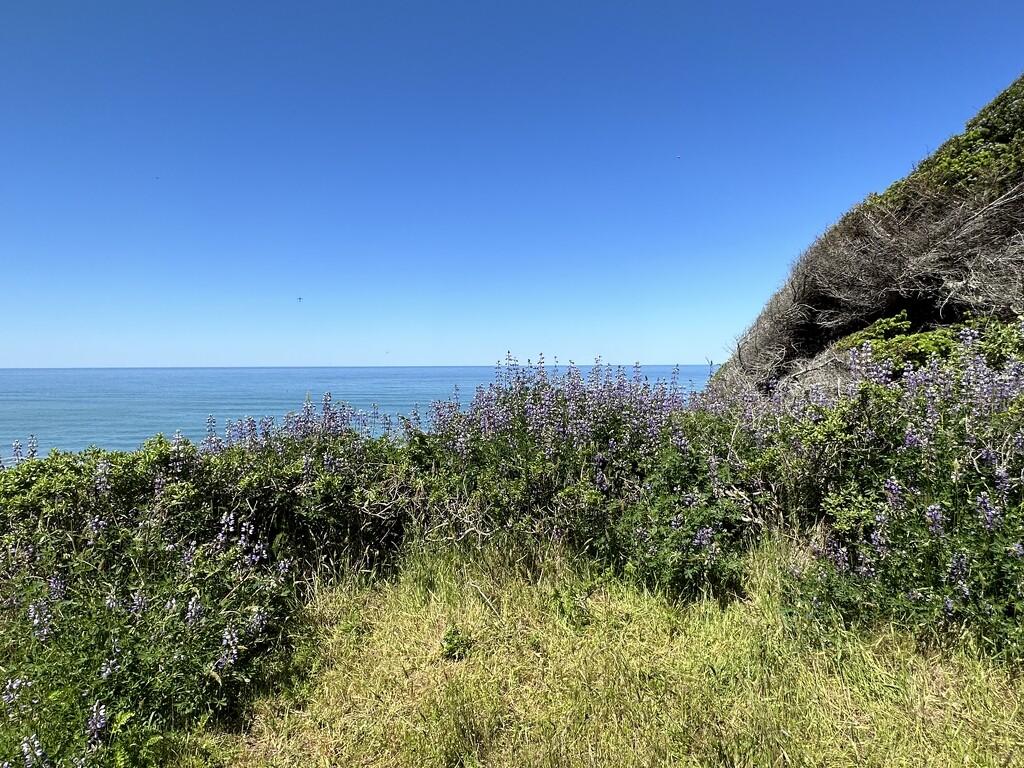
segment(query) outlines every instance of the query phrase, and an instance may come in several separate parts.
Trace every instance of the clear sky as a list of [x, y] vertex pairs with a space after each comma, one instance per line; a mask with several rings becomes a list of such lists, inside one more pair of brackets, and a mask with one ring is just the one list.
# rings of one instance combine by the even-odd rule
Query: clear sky
[[3, 0], [0, 20], [0, 367], [73, 366], [492, 364], [510, 351], [520, 358], [660, 364], [720, 361], [813, 239], [857, 201], [906, 174], [1024, 70], [1024, 2], [870, 1], [856, 2], [633, 2], [504, 0], [319, 2]]

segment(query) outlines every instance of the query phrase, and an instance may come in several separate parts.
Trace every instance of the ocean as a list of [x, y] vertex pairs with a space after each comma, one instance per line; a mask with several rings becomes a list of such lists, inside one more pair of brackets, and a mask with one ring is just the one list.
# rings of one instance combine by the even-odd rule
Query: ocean
[[[375, 405], [382, 414], [408, 415], [416, 408], [426, 416], [433, 401], [451, 399], [457, 386], [462, 406], [469, 404], [477, 387], [494, 382], [495, 367], [350, 367], [11, 369], [0, 369], [0, 458], [10, 458], [14, 441], [19, 441], [26, 451], [30, 435], [35, 437], [40, 457], [52, 450], [77, 451], [93, 446], [109, 450], [134, 450], [158, 432], [170, 438], [177, 431], [194, 442], [205, 437], [207, 417], [213, 415], [221, 435], [227, 421], [251, 416], [258, 420], [269, 415], [280, 421], [286, 413], [300, 410], [308, 396], [318, 407], [325, 392], [330, 392], [335, 404], [346, 402], [357, 410], [370, 411]], [[701, 389], [709, 376], [708, 365], [680, 366], [680, 383]], [[671, 378], [673, 366], [643, 366], [643, 374], [651, 381]], [[584, 375], [590, 366], [581, 366]]]

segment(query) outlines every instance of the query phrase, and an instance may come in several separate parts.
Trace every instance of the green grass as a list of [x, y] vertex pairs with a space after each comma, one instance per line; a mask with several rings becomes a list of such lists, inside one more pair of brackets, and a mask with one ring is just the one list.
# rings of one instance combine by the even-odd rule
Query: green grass
[[1024, 742], [1024, 685], [1013, 671], [983, 660], [966, 645], [953, 654], [921, 650], [909, 636], [885, 627], [866, 635], [837, 627], [827, 631], [783, 609], [784, 572], [803, 557], [801, 548], [774, 539], [747, 557], [746, 598], [723, 604], [709, 597], [685, 605], [604, 572], [594, 564], [569, 558], [556, 545], [411, 546], [391, 579], [352, 577], [319, 589], [307, 610], [303, 642], [308, 672], [300, 691], [259, 702], [244, 735], [210, 735], [204, 744], [231, 766], [426, 766], [809, 765], [833, 766], [1016, 765]]

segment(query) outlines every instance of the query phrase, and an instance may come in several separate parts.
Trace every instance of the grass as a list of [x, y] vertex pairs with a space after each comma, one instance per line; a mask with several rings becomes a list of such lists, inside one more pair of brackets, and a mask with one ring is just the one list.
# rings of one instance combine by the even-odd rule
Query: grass
[[1019, 764], [1024, 738], [1024, 683], [1009, 669], [994, 665], [964, 647], [944, 654], [918, 648], [911, 637], [887, 627], [865, 635], [838, 627], [825, 631], [783, 607], [784, 573], [800, 556], [800, 549], [775, 538], [748, 556], [745, 598], [723, 603], [710, 596], [685, 605], [565, 555], [557, 545], [410, 546], [391, 578], [354, 576], [318, 590], [307, 610], [302, 646], [309, 670], [300, 691], [259, 701], [245, 734], [210, 735], [204, 745], [227, 764], [238, 766], [510, 766], [723, 765], [922, 766]]

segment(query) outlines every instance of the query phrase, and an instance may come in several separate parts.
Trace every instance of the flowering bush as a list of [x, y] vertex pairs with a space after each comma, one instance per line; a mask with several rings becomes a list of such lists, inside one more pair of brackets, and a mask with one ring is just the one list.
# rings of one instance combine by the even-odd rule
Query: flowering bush
[[1024, 513], [1021, 488], [1024, 475], [1024, 364], [1013, 355], [1002, 356], [1002, 367], [989, 366], [985, 340], [969, 327], [963, 330], [948, 365], [935, 359], [918, 369], [908, 368], [899, 376], [861, 382], [855, 395], [828, 411], [846, 442], [842, 451], [831, 454], [823, 451], [829, 441], [823, 431], [803, 430], [804, 450], [817, 452], [812, 468], [821, 477], [823, 534], [818, 541], [818, 565], [801, 579], [802, 589], [818, 604], [829, 600], [847, 616], [865, 620], [894, 619], [931, 635], [967, 626], [989, 650], [1018, 658], [1024, 654], [1019, 612], [1024, 596]]
[[26, 765], [160, 763], [166, 761], [169, 734], [215, 717], [231, 720], [239, 714], [254, 685], [265, 684], [285, 662], [289, 625], [304, 596], [301, 575], [321, 558], [370, 557], [392, 544], [402, 527], [394, 503], [401, 474], [389, 437], [371, 438], [372, 424], [342, 423], [327, 401], [314, 421], [310, 408], [279, 426], [266, 422], [260, 432], [217, 438], [211, 423], [211, 436], [198, 447], [181, 438], [154, 438], [136, 453], [54, 453], [45, 459], [24, 457], [0, 475], [0, 644], [6, 714], [0, 722], [0, 760], [24, 759]]
[[0, 763], [85, 765], [161, 763], [173, 747], [170, 735], [213, 717], [231, 720], [285, 663], [289, 624], [305, 597], [302, 576], [312, 568], [387, 558], [409, 534], [458, 538], [504, 532], [558, 538], [567, 546], [680, 595], [740, 592], [745, 550], [768, 530], [813, 542], [811, 561], [790, 579], [792, 606], [811, 619], [828, 614], [856, 622], [896, 621], [934, 639], [969, 631], [994, 654], [1024, 660], [1020, 610], [1024, 603], [1024, 328], [987, 321], [958, 328], [951, 347], [922, 362], [920, 344], [906, 343], [907, 359], [865, 344], [850, 351], [851, 384], [834, 392], [689, 392], [678, 380], [650, 383], [639, 369], [522, 367], [510, 359], [463, 409], [456, 397], [434, 405], [428, 424], [413, 413], [397, 431], [389, 420], [332, 404], [328, 394], [318, 410], [310, 403], [279, 425], [247, 419], [210, 432], [198, 446], [180, 438], [154, 438], [135, 453], [54, 453], [43, 459], [17, 449], [0, 482], [0, 641], [4, 715], [0, 722]]

